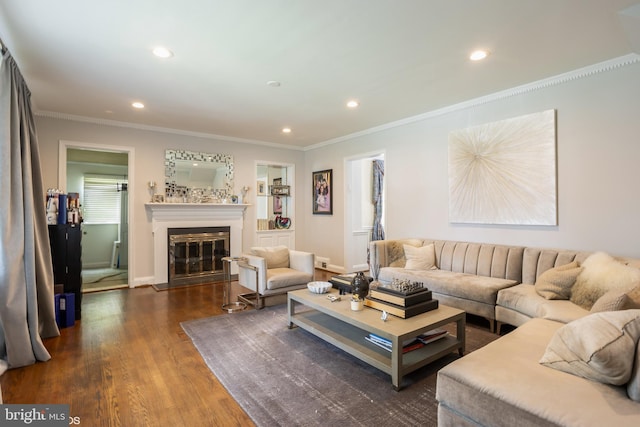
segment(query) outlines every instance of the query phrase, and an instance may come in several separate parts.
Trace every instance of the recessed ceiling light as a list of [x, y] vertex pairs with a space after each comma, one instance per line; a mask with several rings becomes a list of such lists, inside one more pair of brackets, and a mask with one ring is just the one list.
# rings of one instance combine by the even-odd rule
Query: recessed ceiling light
[[158, 46], [153, 49], [153, 54], [158, 57], [163, 58], [168, 58], [173, 56], [173, 54], [170, 50], [165, 47], [162, 46]]
[[473, 61], [478, 61], [484, 59], [489, 55], [489, 51], [483, 50], [477, 50], [473, 52], [472, 52], [469, 58]]
[[347, 105], [348, 108], [357, 108], [359, 106], [359, 102], [355, 100], [349, 100], [346, 105]]
[[286, 127], [282, 129], [282, 132], [287, 134], [292, 132], [291, 128], [287, 127]]
[[275, 81], [273, 80], [271, 81], [267, 81], [266, 85], [273, 87], [277, 87], [281, 86], [281, 83], [279, 81]]
[[145, 107], [143, 103], [141, 102], [134, 102], [131, 104], [133, 108], [139, 109], [143, 109]]

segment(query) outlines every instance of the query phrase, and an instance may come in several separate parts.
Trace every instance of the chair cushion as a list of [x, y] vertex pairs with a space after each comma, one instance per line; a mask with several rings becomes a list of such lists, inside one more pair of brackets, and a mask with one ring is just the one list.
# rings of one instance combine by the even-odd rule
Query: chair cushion
[[308, 273], [287, 268], [271, 268], [267, 270], [267, 281], [266, 288], [269, 290], [284, 288], [294, 285], [301, 284], [305, 284], [313, 280], [313, 275]]
[[285, 246], [276, 246], [274, 247], [252, 247], [251, 250], [254, 255], [261, 257], [265, 259], [267, 264], [267, 269], [278, 268], [285, 268], [289, 267], [289, 249]]

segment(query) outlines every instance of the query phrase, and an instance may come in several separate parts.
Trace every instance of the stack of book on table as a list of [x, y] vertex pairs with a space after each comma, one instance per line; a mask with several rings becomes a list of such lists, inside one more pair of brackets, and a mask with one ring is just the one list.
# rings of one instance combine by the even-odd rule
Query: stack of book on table
[[[448, 334], [446, 330], [436, 329], [424, 333], [416, 337], [408, 339], [403, 342], [403, 353], [405, 353], [424, 347], [425, 345], [437, 340], [443, 338]], [[372, 333], [364, 339], [390, 352], [392, 351], [392, 343], [389, 339], [381, 337]]]
[[392, 287], [380, 286], [370, 290], [369, 294], [365, 299], [364, 304], [369, 307], [382, 311], [386, 311], [388, 313], [401, 318], [408, 318], [438, 308], [438, 300], [432, 299], [432, 294], [430, 290], [421, 287], [410, 291], [403, 292]]

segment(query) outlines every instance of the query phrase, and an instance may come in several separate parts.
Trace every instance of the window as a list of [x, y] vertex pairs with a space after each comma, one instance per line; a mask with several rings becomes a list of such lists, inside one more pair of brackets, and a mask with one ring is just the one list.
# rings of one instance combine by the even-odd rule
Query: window
[[84, 177], [84, 188], [83, 219], [86, 224], [119, 224], [121, 212], [121, 194], [119, 190], [126, 179], [120, 176], [110, 175], [102, 175], [86, 174]]

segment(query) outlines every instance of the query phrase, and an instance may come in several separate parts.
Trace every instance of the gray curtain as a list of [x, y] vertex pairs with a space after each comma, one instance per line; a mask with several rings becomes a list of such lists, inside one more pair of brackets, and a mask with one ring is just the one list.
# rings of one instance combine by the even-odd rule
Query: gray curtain
[[383, 198], [382, 200], [383, 193], [384, 171], [384, 160], [373, 160], [373, 177], [372, 200], [374, 208], [374, 219], [371, 240], [373, 241], [385, 239], [385, 234], [383, 226], [381, 222], [383, 210]]
[[35, 126], [30, 103], [30, 92], [13, 58], [7, 50], [3, 48], [0, 66], [0, 187], [2, 191], [0, 206], [0, 357], [5, 360], [11, 369], [51, 358], [41, 339], [60, 335], [55, 320], [53, 274], [45, 210], [45, 195], [43, 187]]

